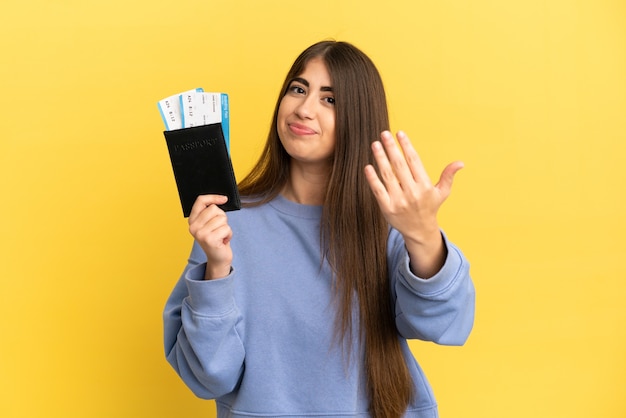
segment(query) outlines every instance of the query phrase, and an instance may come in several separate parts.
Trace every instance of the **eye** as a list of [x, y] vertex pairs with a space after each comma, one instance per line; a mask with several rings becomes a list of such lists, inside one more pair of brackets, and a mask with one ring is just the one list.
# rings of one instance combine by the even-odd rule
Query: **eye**
[[287, 90], [288, 93], [296, 94], [298, 95], [305, 94], [306, 92], [304, 89], [304, 88], [297, 84], [291, 84]]
[[326, 96], [323, 100], [327, 103], [334, 106], [335, 104], [335, 98], [331, 96], [327, 97]]

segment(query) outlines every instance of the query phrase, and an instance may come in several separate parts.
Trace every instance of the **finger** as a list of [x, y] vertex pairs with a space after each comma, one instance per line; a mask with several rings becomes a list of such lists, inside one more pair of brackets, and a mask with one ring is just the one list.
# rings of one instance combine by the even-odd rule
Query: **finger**
[[396, 177], [400, 180], [405, 182], [411, 174], [407, 164], [406, 158], [392, 135], [390, 131], [383, 131], [381, 134], [381, 142], [383, 145], [386, 156], [393, 170]]
[[365, 176], [376, 199], [379, 203], [379, 205], [386, 205], [389, 199], [388, 193], [384, 185], [380, 180], [377, 173], [373, 166], [370, 164], [365, 167]]
[[190, 224], [195, 221], [198, 215], [208, 207], [214, 204], [219, 205], [224, 204], [228, 200], [227, 196], [219, 195], [212, 195], [201, 195], [197, 197], [191, 210], [188, 220]]
[[219, 248], [228, 243], [232, 236], [232, 231], [227, 221], [227, 216], [223, 213], [219, 213], [213, 217], [197, 231], [194, 237], [197, 241], [207, 244], [211, 247], [215, 248]]
[[[389, 137], [385, 134], [392, 135], [388, 132], [382, 132], [380, 141], [376, 141], [372, 143], [372, 150], [380, 175], [380, 180], [389, 193], [393, 193], [400, 189], [400, 182], [392, 165], [389, 158], [390, 152], [393, 153], [393, 148], [395, 147], [395, 152], [399, 154], [399, 151], [394, 143], [393, 147], [390, 146], [385, 147], [381, 141], [385, 141], [389, 141]], [[391, 141], [393, 142], [393, 137], [391, 137]], [[389, 147], [391, 151], [387, 151]]]
[[430, 179], [427, 173], [420, 157], [406, 133], [400, 130], [397, 134], [398, 141], [401, 147], [406, 163], [408, 166], [414, 180], [418, 182], [430, 182]]
[[441, 196], [445, 199], [449, 196], [455, 175], [458, 171], [464, 167], [464, 163], [460, 161], [455, 161], [444, 168], [441, 175], [439, 180], [435, 187], [440, 190]]
[[192, 235], [197, 239], [202, 229], [206, 229], [211, 222], [215, 223], [215, 219], [219, 219], [220, 216], [226, 219], [226, 214], [220, 207], [215, 204], [211, 204], [203, 208], [196, 214], [189, 218], [189, 230]]

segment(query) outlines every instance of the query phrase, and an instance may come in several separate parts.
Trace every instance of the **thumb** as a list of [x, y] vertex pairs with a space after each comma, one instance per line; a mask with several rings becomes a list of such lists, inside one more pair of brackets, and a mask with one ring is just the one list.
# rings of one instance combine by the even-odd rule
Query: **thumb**
[[464, 167], [464, 163], [460, 161], [455, 161], [446, 166], [443, 171], [438, 182], [435, 186], [440, 192], [444, 199], [445, 199], [449, 196], [455, 175], [458, 171]]

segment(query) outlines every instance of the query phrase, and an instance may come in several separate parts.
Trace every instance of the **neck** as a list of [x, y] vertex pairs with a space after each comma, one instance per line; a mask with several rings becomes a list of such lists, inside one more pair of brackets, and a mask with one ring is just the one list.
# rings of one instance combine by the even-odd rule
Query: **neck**
[[330, 171], [330, 167], [326, 166], [321, 168], [311, 169], [292, 162], [290, 169], [290, 176], [282, 190], [281, 194], [287, 199], [300, 204], [321, 206], [324, 203], [328, 179]]

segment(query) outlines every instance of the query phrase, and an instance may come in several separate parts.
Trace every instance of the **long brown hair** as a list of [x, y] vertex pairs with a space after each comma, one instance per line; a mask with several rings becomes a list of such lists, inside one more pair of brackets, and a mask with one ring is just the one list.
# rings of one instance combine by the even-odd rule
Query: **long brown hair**
[[378, 418], [402, 417], [414, 395], [413, 383], [403, 356], [395, 323], [387, 263], [387, 246], [388, 226], [366, 181], [363, 170], [371, 160], [371, 144], [383, 130], [389, 129], [388, 111], [382, 80], [373, 62], [361, 51], [349, 43], [332, 41], [322, 41], [311, 46], [301, 53], [288, 73], [279, 95], [266, 145], [255, 167], [239, 184], [241, 195], [257, 197], [252, 205], [270, 201], [281, 191], [289, 176], [289, 156], [281, 145], [276, 126], [278, 109], [291, 80], [303, 72], [307, 63], [313, 58], [323, 58], [330, 75], [335, 99], [336, 121], [336, 136], [334, 156], [325, 198], [321, 224], [322, 250], [333, 271], [338, 303], [336, 321], [337, 333], [352, 346], [352, 308], [358, 303], [360, 331], [358, 337], [365, 345], [365, 364], [372, 417]]

